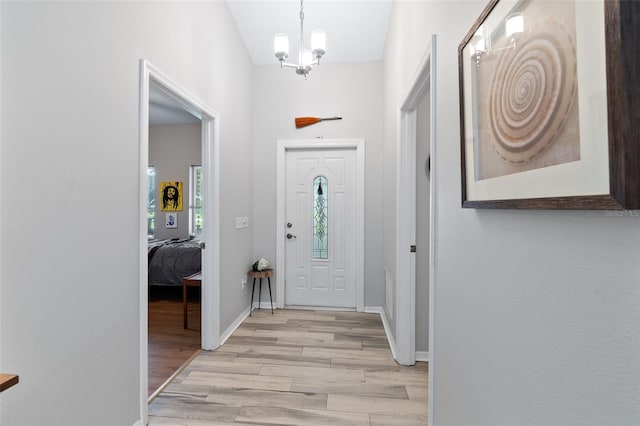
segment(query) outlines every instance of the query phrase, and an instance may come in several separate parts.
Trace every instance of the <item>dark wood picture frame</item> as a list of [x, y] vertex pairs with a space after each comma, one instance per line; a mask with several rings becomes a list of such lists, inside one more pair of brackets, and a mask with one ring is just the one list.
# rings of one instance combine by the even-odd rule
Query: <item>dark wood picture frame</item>
[[640, 48], [640, 1], [626, 0], [604, 0], [606, 67], [606, 81], [608, 142], [609, 164], [609, 194], [552, 196], [554, 197], [477, 200], [468, 200], [467, 195], [467, 155], [465, 143], [465, 100], [463, 70], [463, 60], [470, 60], [463, 56], [463, 50], [500, 0], [491, 0], [458, 47], [459, 63], [460, 112], [462, 191], [462, 207], [467, 208], [538, 209], [640, 209], [640, 79]]

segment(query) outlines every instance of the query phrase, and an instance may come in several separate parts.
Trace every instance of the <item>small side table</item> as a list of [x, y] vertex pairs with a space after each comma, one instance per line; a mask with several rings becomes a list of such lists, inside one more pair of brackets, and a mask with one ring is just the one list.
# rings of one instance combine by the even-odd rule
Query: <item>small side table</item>
[[184, 277], [182, 282], [183, 292], [183, 325], [184, 329], [188, 328], [187, 321], [188, 323], [187, 316], [187, 287], [194, 286], [201, 286], [202, 276], [202, 272], [198, 272], [185, 278]]
[[273, 269], [264, 269], [266, 270], [258, 271], [250, 270], [248, 273], [249, 276], [253, 278], [252, 295], [251, 299], [250, 312], [250, 316], [253, 309], [253, 303], [256, 278], [260, 278], [259, 287], [259, 305], [258, 309], [260, 309], [261, 290], [262, 282], [262, 278], [267, 278], [268, 282], [270, 298], [272, 314], [273, 314], [273, 305], [271, 289], [270, 282], [270, 278], [273, 274]]

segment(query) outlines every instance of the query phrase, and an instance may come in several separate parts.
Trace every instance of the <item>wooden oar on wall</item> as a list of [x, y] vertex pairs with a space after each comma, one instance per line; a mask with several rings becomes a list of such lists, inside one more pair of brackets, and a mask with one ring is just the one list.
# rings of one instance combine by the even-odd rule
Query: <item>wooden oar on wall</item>
[[336, 120], [340, 120], [343, 118], [341, 117], [331, 117], [327, 118], [311, 117], [297, 117], [296, 116], [295, 121], [296, 128], [300, 128], [315, 124], [322, 121]]

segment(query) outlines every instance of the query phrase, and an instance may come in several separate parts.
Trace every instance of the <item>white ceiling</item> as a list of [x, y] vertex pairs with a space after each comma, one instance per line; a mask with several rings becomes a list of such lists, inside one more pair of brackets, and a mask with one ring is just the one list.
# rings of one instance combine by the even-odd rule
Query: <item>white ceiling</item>
[[[310, 47], [310, 32], [315, 29], [322, 29], [326, 31], [327, 39], [326, 55], [322, 58], [322, 62], [350, 62], [379, 61], [383, 59], [384, 48], [392, 3], [392, 0], [305, 0], [304, 5], [304, 34], [306, 47]], [[273, 38], [276, 33], [285, 33], [289, 35], [290, 49], [290, 61], [296, 63], [300, 37], [300, 0], [227, 0], [231, 12], [254, 64], [258, 65], [278, 63], [273, 51]]]
[[[309, 42], [311, 30], [322, 29], [326, 31], [327, 39], [326, 53], [321, 62], [349, 62], [382, 61], [388, 25], [393, 0], [305, 0], [304, 5], [304, 34], [306, 47], [310, 47]], [[300, 38], [300, 0], [226, 0], [252, 60], [255, 65], [277, 64], [273, 49], [273, 35], [282, 32], [289, 34], [290, 48], [290, 62], [296, 62]], [[187, 124], [198, 123], [201, 121], [187, 112], [179, 104], [156, 91], [150, 90], [149, 124]]]

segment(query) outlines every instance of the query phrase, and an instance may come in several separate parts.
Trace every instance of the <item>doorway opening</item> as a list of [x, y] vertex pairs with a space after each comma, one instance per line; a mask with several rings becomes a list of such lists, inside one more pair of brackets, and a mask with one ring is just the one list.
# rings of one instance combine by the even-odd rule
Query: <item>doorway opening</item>
[[[189, 234], [197, 232], [201, 236], [198, 251], [200, 256], [201, 310], [200, 318], [201, 332], [199, 348], [210, 350], [217, 349], [219, 340], [219, 209], [219, 115], [146, 60], [140, 60], [139, 167], [139, 192], [140, 196], [139, 239], [140, 359], [140, 414], [145, 423], [148, 417], [149, 351], [148, 343], [149, 313], [148, 305], [149, 293], [149, 260], [150, 210], [149, 205], [150, 171], [150, 99], [162, 99], [187, 116], [192, 116], [201, 125], [194, 138], [199, 139], [200, 163], [201, 208], [197, 214], [204, 226], [199, 230], [190, 225], [192, 216], [189, 212], [189, 195], [183, 193], [182, 204], [173, 197], [175, 192], [180, 193], [182, 180], [178, 177], [170, 177], [171, 186], [178, 189], [171, 193], [174, 203], [164, 211], [154, 208], [153, 229], [178, 227], [182, 221]], [[156, 191], [156, 200], [163, 202], [160, 191]], [[183, 323], [180, 315], [178, 325], [182, 329]], [[181, 220], [178, 212], [185, 212]], [[158, 189], [158, 181], [154, 187]]]
[[202, 251], [200, 247], [203, 229], [202, 212], [202, 122], [174, 100], [155, 88], [152, 81], [149, 94], [148, 213], [147, 217], [148, 251], [148, 376], [149, 400], [153, 400], [182, 367], [201, 347], [201, 314], [200, 289], [192, 285], [183, 287], [183, 278], [201, 272]]
[[[276, 245], [277, 271], [283, 271], [276, 276], [276, 307], [281, 308], [300, 305], [298, 300], [305, 300], [299, 289], [305, 287], [323, 297], [332, 292], [336, 295], [341, 292], [349, 293], [344, 303], [335, 303], [328, 299], [314, 307], [313, 303], [302, 302], [307, 307], [350, 308], [360, 312], [364, 310], [364, 139], [346, 140], [278, 140], [277, 155], [277, 172]], [[354, 203], [348, 210], [350, 216], [346, 219], [351, 225], [352, 237], [347, 241], [340, 235], [328, 233], [327, 250], [314, 248], [323, 236], [313, 232], [314, 224], [324, 226], [313, 215], [319, 201], [326, 206], [329, 220], [339, 221], [333, 225], [344, 226], [344, 214], [332, 217], [329, 208], [337, 207], [344, 212], [342, 202]], [[286, 184], [297, 177], [286, 171], [288, 160], [303, 163], [309, 172], [299, 178], [308, 181], [309, 191], [296, 193], [296, 188]], [[305, 263], [308, 273], [293, 274], [287, 280], [288, 269], [295, 260], [291, 253], [308, 253]], [[301, 250], [294, 252], [287, 245], [296, 244], [299, 231], [306, 233], [300, 237]], [[326, 288], [311, 289], [311, 279], [321, 283], [327, 283]], [[294, 221], [287, 219], [292, 213], [304, 216]], [[352, 188], [344, 192], [343, 181], [348, 181]], [[335, 247], [338, 255], [335, 259], [331, 254]], [[295, 200], [286, 194], [293, 191]], [[341, 175], [348, 170], [349, 177]], [[322, 196], [317, 196], [318, 186]], [[343, 166], [351, 161], [348, 169]], [[288, 158], [295, 153], [297, 158]], [[305, 220], [308, 226], [301, 227]], [[342, 253], [343, 248], [351, 253]], [[349, 260], [344, 265], [342, 259]], [[344, 267], [353, 269], [348, 272]], [[291, 204], [287, 206], [288, 197]]]
[[[436, 231], [436, 119], [435, 115], [436, 95], [435, 91], [436, 71], [436, 36], [432, 35], [430, 42], [426, 49], [401, 105], [399, 113], [399, 142], [397, 180], [396, 245], [396, 291], [395, 300], [396, 322], [395, 336], [398, 362], [405, 365], [413, 365], [417, 360], [429, 362], [428, 393], [432, 395], [434, 357], [433, 352], [434, 300], [436, 276], [435, 261]], [[429, 398], [429, 424], [433, 422], [433, 398]], [[428, 314], [424, 315], [424, 310], [428, 305]], [[429, 324], [423, 324], [427, 318]], [[417, 340], [420, 346], [416, 349]], [[428, 190], [428, 195], [423, 192]]]

